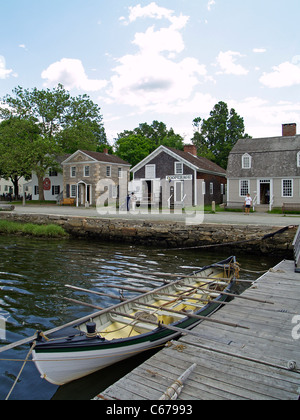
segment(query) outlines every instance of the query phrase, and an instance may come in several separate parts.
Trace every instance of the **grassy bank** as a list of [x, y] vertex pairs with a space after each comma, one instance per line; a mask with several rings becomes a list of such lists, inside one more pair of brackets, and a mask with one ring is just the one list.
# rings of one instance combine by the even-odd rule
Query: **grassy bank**
[[0, 220], [0, 234], [10, 234], [25, 235], [37, 237], [60, 238], [67, 237], [68, 235], [63, 228], [57, 225], [52, 224], [46, 225], [39, 225], [31, 223], [21, 223], [10, 221]]

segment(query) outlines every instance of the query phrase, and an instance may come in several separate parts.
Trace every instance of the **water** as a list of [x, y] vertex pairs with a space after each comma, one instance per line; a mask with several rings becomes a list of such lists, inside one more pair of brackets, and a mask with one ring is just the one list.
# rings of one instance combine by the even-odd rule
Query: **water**
[[[136, 247], [120, 244], [113, 244], [81, 240], [37, 240], [25, 238], [0, 236], [0, 316], [6, 320], [6, 341], [0, 340], [1, 345], [13, 342], [32, 335], [38, 330], [45, 331], [91, 313], [95, 310], [65, 301], [62, 296], [73, 298], [105, 307], [118, 302], [108, 297], [100, 297], [66, 288], [65, 284], [117, 294], [117, 290], [106, 288], [108, 284], [125, 284], [141, 288], [159, 286], [156, 282], [142, 279], [141, 273], [150, 273], [155, 271], [171, 273], [190, 273], [194, 267], [200, 267], [229, 257], [225, 250], [209, 251], [198, 250], [182, 251], [168, 250], [161, 252], [152, 248]], [[53, 386], [41, 378], [32, 361], [28, 362], [10, 398], [14, 400], [90, 399], [131, 370], [145, 359], [145, 354], [61, 387]], [[5, 399], [21, 368], [22, 363], [28, 352], [30, 346], [26, 345], [0, 354], [0, 400]], [[236, 255], [243, 268], [255, 271], [268, 270], [282, 259], [252, 256]], [[243, 272], [242, 278], [256, 279], [260, 274]], [[126, 292], [125, 297], [133, 297], [132, 293]], [[3, 358], [15, 361], [2, 360]]]

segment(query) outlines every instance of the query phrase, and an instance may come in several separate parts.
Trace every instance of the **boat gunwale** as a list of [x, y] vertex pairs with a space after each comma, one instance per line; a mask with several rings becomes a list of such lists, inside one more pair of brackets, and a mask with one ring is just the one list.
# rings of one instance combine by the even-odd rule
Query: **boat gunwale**
[[[170, 329], [168, 329], [168, 325], [161, 324], [156, 328], [150, 331], [142, 333], [136, 336], [99, 341], [99, 338], [93, 338], [87, 339], [83, 331], [75, 327], [79, 327], [88, 321], [109, 313], [114, 310], [122, 308], [150, 295], [161, 291], [168, 287], [173, 286], [182, 281], [182, 277], [180, 279], [162, 286], [146, 293], [141, 296], [134, 297], [126, 301], [90, 315], [79, 320], [79, 323], [74, 320], [73, 329], [81, 333], [81, 341], [69, 341], [65, 338], [55, 338], [55, 341], [48, 342], [38, 341], [34, 351], [35, 354], [77, 352], [82, 352], [100, 350], [106, 350], [112, 348], [131, 346], [147, 342], [154, 342], [170, 336], [179, 335], [182, 333], [175, 333]], [[193, 312], [194, 315], [202, 315], [206, 317], [218, 310], [222, 303], [226, 301], [228, 297], [220, 292], [219, 296], [198, 310]], [[194, 327], [204, 321], [187, 316], [185, 318], [175, 321], [169, 325], [187, 330]], [[235, 257], [230, 257], [217, 263], [205, 266], [189, 275], [192, 277], [211, 268], [220, 268], [233, 260], [235, 261]], [[227, 292], [232, 289], [235, 283], [235, 275], [230, 282], [223, 292]], [[124, 316], [128, 313], [124, 311]], [[202, 313], [208, 313], [205, 315]]]

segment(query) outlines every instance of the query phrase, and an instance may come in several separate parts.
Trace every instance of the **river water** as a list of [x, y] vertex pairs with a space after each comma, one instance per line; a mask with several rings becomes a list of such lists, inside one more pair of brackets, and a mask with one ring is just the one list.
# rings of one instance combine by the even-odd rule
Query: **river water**
[[[195, 250], [181, 251], [149, 248], [82, 240], [47, 240], [0, 236], [0, 317], [5, 326], [5, 338], [0, 336], [0, 345], [7, 344], [33, 335], [37, 329], [45, 331], [96, 311], [65, 301], [62, 297], [74, 298], [104, 307], [117, 303], [112, 299], [76, 291], [66, 288], [65, 284], [117, 294], [117, 290], [105, 287], [112, 284], [118, 285], [124, 284], [141, 288], [159, 286], [157, 282], [143, 279], [142, 273], [160, 272], [189, 274], [195, 267], [199, 267], [219, 261], [229, 256], [224, 249], [212, 251]], [[10, 397], [13, 400], [42, 400], [59, 399], [82, 400], [92, 398], [144, 360], [145, 354], [137, 358], [128, 360], [84, 378], [61, 387], [54, 386], [41, 378], [33, 362], [28, 361]], [[0, 400], [5, 399], [13, 384], [21, 368], [29, 349], [28, 345], [0, 354]], [[258, 271], [267, 270], [277, 264], [281, 259], [263, 256], [236, 255], [243, 269]], [[256, 279], [260, 274], [247, 272], [242, 272], [242, 278]], [[133, 297], [128, 291], [124, 297]]]

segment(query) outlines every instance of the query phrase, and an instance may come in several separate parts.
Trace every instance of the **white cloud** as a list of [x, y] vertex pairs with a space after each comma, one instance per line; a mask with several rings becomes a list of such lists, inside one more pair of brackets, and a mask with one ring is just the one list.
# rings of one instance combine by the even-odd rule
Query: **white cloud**
[[188, 58], [176, 63], [156, 53], [152, 54], [142, 52], [135, 55], [126, 55], [118, 60], [119, 64], [114, 70], [116, 74], [111, 79], [112, 84], [110, 88], [107, 92], [112, 100], [118, 103], [134, 106], [152, 108], [160, 104], [168, 105], [179, 100], [183, 100], [188, 98], [192, 94], [195, 87], [199, 82], [199, 77], [206, 76], [206, 70], [204, 66], [200, 65], [196, 59]]
[[264, 72], [260, 79], [259, 79], [262, 84], [270, 88], [274, 88], [289, 87], [295, 85], [300, 85], [300, 66], [289, 62], [285, 62], [281, 64], [272, 68], [273, 71], [269, 73]]
[[138, 47], [138, 53], [123, 56], [117, 60], [118, 65], [112, 70], [116, 73], [112, 76], [110, 85], [106, 93], [108, 94], [107, 103], [115, 103], [139, 107], [139, 111], [156, 110], [162, 107], [170, 109], [180, 102], [188, 100], [194, 92], [195, 87], [204, 80], [209, 80], [205, 66], [199, 63], [197, 59], [189, 57], [181, 60], [175, 60], [178, 54], [184, 51], [185, 46], [181, 31], [186, 25], [190, 17], [181, 15], [175, 16], [173, 11], [157, 6], [154, 2], [144, 7], [140, 5], [129, 8], [130, 12], [128, 22], [133, 22], [138, 19], [147, 17], [155, 20], [165, 18], [168, 22], [166, 27], [155, 30], [155, 26], [150, 26], [143, 32], [136, 33], [132, 43]]
[[158, 31], [154, 31], [154, 27], [149, 27], [145, 33], [137, 33], [133, 42], [136, 45], [140, 48], [140, 50], [146, 53], [159, 53], [165, 51], [174, 52], [179, 53], [183, 51], [185, 47], [183, 39], [180, 33], [176, 30], [171, 27], [162, 29]]
[[143, 7], [139, 4], [138, 5], [133, 7], [129, 7], [130, 14], [129, 15], [129, 22], [131, 23], [138, 19], [139, 18], [150, 18], [159, 19], [166, 18], [170, 20], [171, 19], [173, 14], [174, 14], [174, 11], [158, 6], [154, 1], [147, 6]]
[[0, 79], [6, 79], [10, 76], [16, 76], [16, 74], [14, 74], [12, 69], [7, 69], [6, 66], [6, 62], [5, 57], [0, 55]]
[[214, 6], [216, 4], [215, 0], [209, 0], [207, 6], [208, 11], [211, 11], [213, 5]]
[[288, 121], [298, 121], [300, 109], [300, 102], [279, 101], [274, 103], [258, 97], [248, 97], [241, 101], [236, 101], [228, 100], [229, 107], [233, 107], [245, 120], [246, 132], [253, 137], [267, 137], [281, 135], [281, 124]]
[[253, 51], [255, 53], [265, 53], [267, 50], [264, 48], [254, 48]]
[[221, 71], [217, 73], [219, 74], [223, 74], [242, 75], [247, 75], [249, 71], [242, 66], [238, 64], [236, 64], [236, 59], [244, 56], [238, 52], [230, 51], [230, 50], [226, 52], [220, 52], [216, 60], [217, 60], [217, 64], [221, 67]]
[[46, 86], [54, 86], [59, 83], [63, 84], [66, 89], [75, 89], [87, 91], [97, 91], [102, 89], [107, 85], [107, 81], [103, 80], [91, 79], [88, 78], [81, 60], [64, 58], [59, 61], [52, 64], [45, 70], [42, 72], [41, 77], [47, 81], [43, 84]]

